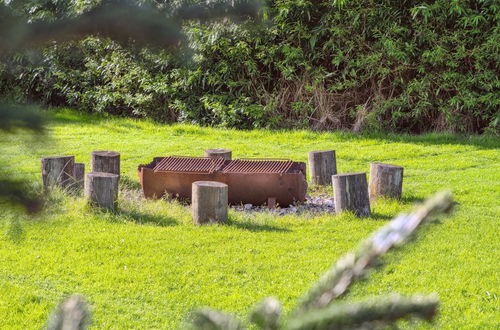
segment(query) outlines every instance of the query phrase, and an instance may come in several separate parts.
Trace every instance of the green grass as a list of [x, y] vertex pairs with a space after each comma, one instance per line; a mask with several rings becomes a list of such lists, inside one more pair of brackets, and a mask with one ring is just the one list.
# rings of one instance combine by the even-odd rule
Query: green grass
[[[307, 131], [243, 131], [196, 127], [188, 125], [163, 125], [147, 121], [82, 115], [71, 111], [58, 111], [52, 117], [46, 138], [32, 137], [25, 133], [0, 136], [1, 164], [10, 163], [9, 171], [17, 176], [40, 180], [40, 157], [71, 154], [88, 167], [91, 150], [115, 150], [121, 152], [123, 181], [128, 183], [122, 192], [121, 209], [118, 214], [95, 213], [86, 207], [82, 199], [59, 195], [51, 196], [51, 207], [34, 219], [25, 218], [17, 211], [3, 209], [0, 222], [0, 328], [40, 328], [55, 305], [68, 294], [79, 293], [87, 298], [92, 308], [95, 328], [177, 328], [194, 307], [207, 306], [232, 312], [244, 319], [251, 306], [263, 297], [275, 296], [283, 302], [286, 311], [290, 311], [301, 294], [341, 255], [356, 246], [358, 242], [399, 212], [409, 210], [413, 203], [439, 190], [451, 188], [458, 203], [455, 213], [435, 224], [426, 226], [415, 241], [385, 258], [386, 265], [372, 274], [367, 281], [355, 285], [345, 299], [356, 299], [393, 292], [405, 294], [438, 292], [442, 305], [435, 326], [446, 328], [494, 328], [499, 326], [499, 260], [500, 140], [492, 137], [463, 137], [445, 134], [433, 134], [421, 136], [391, 135], [354, 135], [340, 132], [318, 133]], [[278, 217], [270, 214], [251, 216], [231, 211], [229, 225], [197, 227], [190, 223], [189, 207], [163, 201], [138, 202], [127, 196], [136, 194], [138, 164], [149, 162], [153, 156], [172, 155], [202, 155], [205, 148], [224, 147], [232, 149], [234, 157], [282, 157], [306, 162], [308, 150], [336, 149], [339, 172], [367, 171], [369, 162], [387, 162], [405, 166], [404, 197], [402, 201], [381, 200], [373, 206], [374, 216], [360, 221], [349, 214], [316, 216], [308, 215]], [[402, 323], [406, 326], [428, 327], [425, 323]]]

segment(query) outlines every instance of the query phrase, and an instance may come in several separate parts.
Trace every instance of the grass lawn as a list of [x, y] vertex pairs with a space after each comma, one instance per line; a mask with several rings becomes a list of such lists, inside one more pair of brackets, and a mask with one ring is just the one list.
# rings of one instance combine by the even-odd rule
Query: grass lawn
[[[92, 307], [94, 328], [178, 328], [193, 308], [205, 305], [232, 312], [244, 319], [251, 306], [263, 297], [276, 296], [284, 303], [285, 311], [290, 311], [298, 298], [340, 255], [357, 246], [358, 242], [398, 213], [410, 209], [412, 204], [439, 190], [450, 188], [458, 204], [454, 215], [426, 227], [415, 241], [385, 258], [386, 265], [375, 272], [365, 282], [356, 284], [345, 299], [357, 299], [393, 292], [404, 294], [438, 292], [442, 305], [435, 326], [446, 328], [495, 328], [499, 326], [499, 296], [500, 139], [491, 137], [464, 137], [441, 134], [418, 136], [394, 135], [354, 135], [340, 132], [318, 133], [307, 131], [241, 131], [182, 125], [162, 125], [150, 121], [99, 117], [60, 110], [52, 116], [45, 139], [24, 134], [0, 136], [1, 162], [12, 164], [7, 170], [17, 175], [40, 181], [40, 157], [71, 154], [89, 168], [91, 150], [117, 150], [122, 154], [122, 179], [121, 208], [118, 214], [95, 213], [84, 206], [83, 199], [57, 195], [51, 197], [51, 206], [35, 219], [26, 218], [16, 211], [3, 209], [0, 214], [0, 329], [20, 329], [39, 328], [43, 326], [50, 311], [66, 294], [77, 293], [84, 295]], [[370, 162], [387, 162], [405, 166], [404, 197], [402, 201], [380, 200], [373, 207], [373, 216], [360, 221], [347, 213], [340, 216], [303, 214], [280, 217], [271, 214], [249, 215], [232, 211], [229, 225], [197, 227], [191, 224], [189, 208], [177, 203], [136, 200], [138, 183], [136, 169], [138, 164], [149, 162], [154, 156], [173, 155], [202, 155], [204, 149], [219, 147], [233, 149], [233, 157], [277, 157], [305, 161], [309, 150], [336, 149], [339, 172], [368, 171]], [[403, 327], [428, 325], [420, 323], [401, 323]]]

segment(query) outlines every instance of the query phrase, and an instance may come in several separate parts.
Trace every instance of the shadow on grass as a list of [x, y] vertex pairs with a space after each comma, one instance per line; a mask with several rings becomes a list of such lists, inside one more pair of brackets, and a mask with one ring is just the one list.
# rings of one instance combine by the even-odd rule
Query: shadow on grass
[[[82, 124], [98, 126], [105, 128], [106, 121], [122, 118], [125, 119], [141, 119], [144, 117], [138, 116], [124, 116], [114, 115], [107, 113], [90, 113], [64, 107], [51, 107], [51, 112], [47, 113], [46, 117], [48, 121], [59, 124], [80, 126]], [[125, 132], [132, 129], [141, 129], [140, 125], [129, 122], [121, 122], [118, 127], [112, 127], [114, 131], [118, 130], [118, 132]]]
[[99, 113], [94, 113], [92, 114], [77, 110], [64, 107], [51, 107], [46, 115], [47, 120], [53, 123], [63, 124], [68, 125], [76, 125], [80, 126], [83, 124], [91, 125], [89, 124], [97, 125], [103, 120], [109, 119], [111, 117], [105, 114]]
[[383, 214], [376, 212], [372, 212], [369, 218], [370, 220], [383, 221], [387, 221], [393, 219], [394, 217], [393, 215]]
[[180, 224], [175, 218], [169, 216], [163, 215], [158, 215], [139, 211], [135, 210], [130, 210], [119, 208], [114, 211], [86, 206], [86, 211], [92, 214], [99, 216], [108, 221], [115, 222], [129, 221], [134, 223], [143, 225], [145, 224], [149, 224], [162, 227], [175, 226]]
[[345, 140], [352, 141], [368, 139], [372, 139], [392, 143], [407, 143], [430, 146], [431, 145], [467, 145], [476, 147], [480, 149], [498, 149], [498, 145], [500, 140], [497, 136], [489, 135], [466, 135], [447, 133], [428, 133], [424, 132], [421, 134], [395, 133], [382, 133], [372, 132], [360, 133], [342, 132], [342, 139]]
[[290, 232], [292, 231], [288, 229], [264, 224], [259, 224], [254, 222], [248, 221], [237, 221], [234, 219], [230, 217], [228, 220], [227, 225], [233, 227], [254, 232], [261, 232], [265, 231], [270, 232]]
[[119, 209], [115, 214], [120, 217], [126, 218], [126, 219], [138, 224], [150, 224], [163, 227], [179, 225], [179, 222], [174, 218], [169, 216], [161, 215], [155, 215], [138, 211], [134, 211]]
[[405, 203], [414, 204], [418, 204], [422, 203], [425, 199], [426, 198], [419, 197], [412, 195], [408, 195], [410, 196], [403, 196], [400, 200], [400, 202]]

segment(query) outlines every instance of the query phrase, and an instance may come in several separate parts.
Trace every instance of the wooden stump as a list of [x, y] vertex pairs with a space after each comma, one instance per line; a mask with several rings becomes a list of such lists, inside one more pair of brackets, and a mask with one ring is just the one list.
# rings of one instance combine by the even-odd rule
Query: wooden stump
[[352, 211], [357, 217], [365, 217], [370, 215], [370, 205], [368, 193], [368, 189], [366, 177], [366, 173], [358, 173], [335, 175], [332, 177], [334, 193], [334, 197], [336, 212], [339, 213], [343, 211]]
[[43, 185], [46, 190], [53, 186], [59, 187], [65, 189], [70, 188], [74, 183], [74, 156], [62, 156], [58, 157], [49, 157], [41, 159], [41, 165]]
[[194, 224], [224, 223], [227, 222], [228, 212], [228, 186], [224, 183], [209, 181], [197, 181], [192, 183], [192, 216]]
[[309, 160], [310, 176], [311, 183], [314, 185], [328, 185], [332, 183], [332, 175], [337, 174], [335, 150], [325, 150], [323, 151], [315, 151], [309, 152], [308, 156]]
[[403, 167], [389, 164], [379, 163], [370, 163], [370, 176], [369, 191], [370, 199], [374, 199], [380, 196], [400, 199], [402, 194], [403, 174]]
[[75, 163], [74, 165], [74, 169], [75, 189], [79, 191], [80, 191], [84, 188], [85, 174], [85, 164], [83, 163]]
[[268, 197], [267, 205], [268, 209], [272, 209], [270, 210], [276, 209], [277, 202], [275, 197]]
[[115, 174], [120, 175], [120, 153], [113, 151], [94, 151], [91, 155], [91, 164], [92, 172], [98, 172]]
[[231, 160], [232, 158], [232, 151], [227, 149], [208, 149], [206, 150], [205, 151], [205, 157], [224, 157], [225, 160]]
[[88, 202], [92, 206], [99, 207], [104, 209], [115, 210], [117, 206], [118, 192], [118, 186], [119, 176], [115, 174], [99, 172], [91, 172], [86, 175], [85, 184], [85, 196]]

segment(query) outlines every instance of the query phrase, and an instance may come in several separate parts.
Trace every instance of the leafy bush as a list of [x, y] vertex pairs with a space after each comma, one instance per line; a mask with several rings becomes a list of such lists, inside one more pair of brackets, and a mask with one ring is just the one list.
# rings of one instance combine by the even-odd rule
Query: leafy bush
[[[86, 110], [129, 116], [149, 117], [161, 120], [245, 128], [258, 127], [310, 127], [316, 129], [384, 130], [418, 132], [435, 130], [461, 132], [499, 132], [500, 72], [500, 35], [499, 24], [500, 6], [493, 0], [438, 0], [429, 2], [390, 0], [368, 2], [351, 0], [339, 6], [339, 1], [273, 0], [262, 12], [263, 23], [243, 22], [239, 25], [227, 20], [215, 22], [190, 22], [184, 27], [188, 37], [187, 43], [175, 54], [152, 49], [141, 49], [132, 43], [125, 47], [107, 39], [94, 37], [67, 44], [55, 44], [38, 53], [9, 59], [1, 69], [0, 93], [10, 93], [16, 98], [36, 99], [51, 105], [68, 105]], [[34, 19], [72, 15], [85, 11], [92, 2], [76, 1], [69, 5], [64, 1], [46, 0], [22, 9]], [[156, 0], [155, 4], [168, 14], [178, 2]]]

